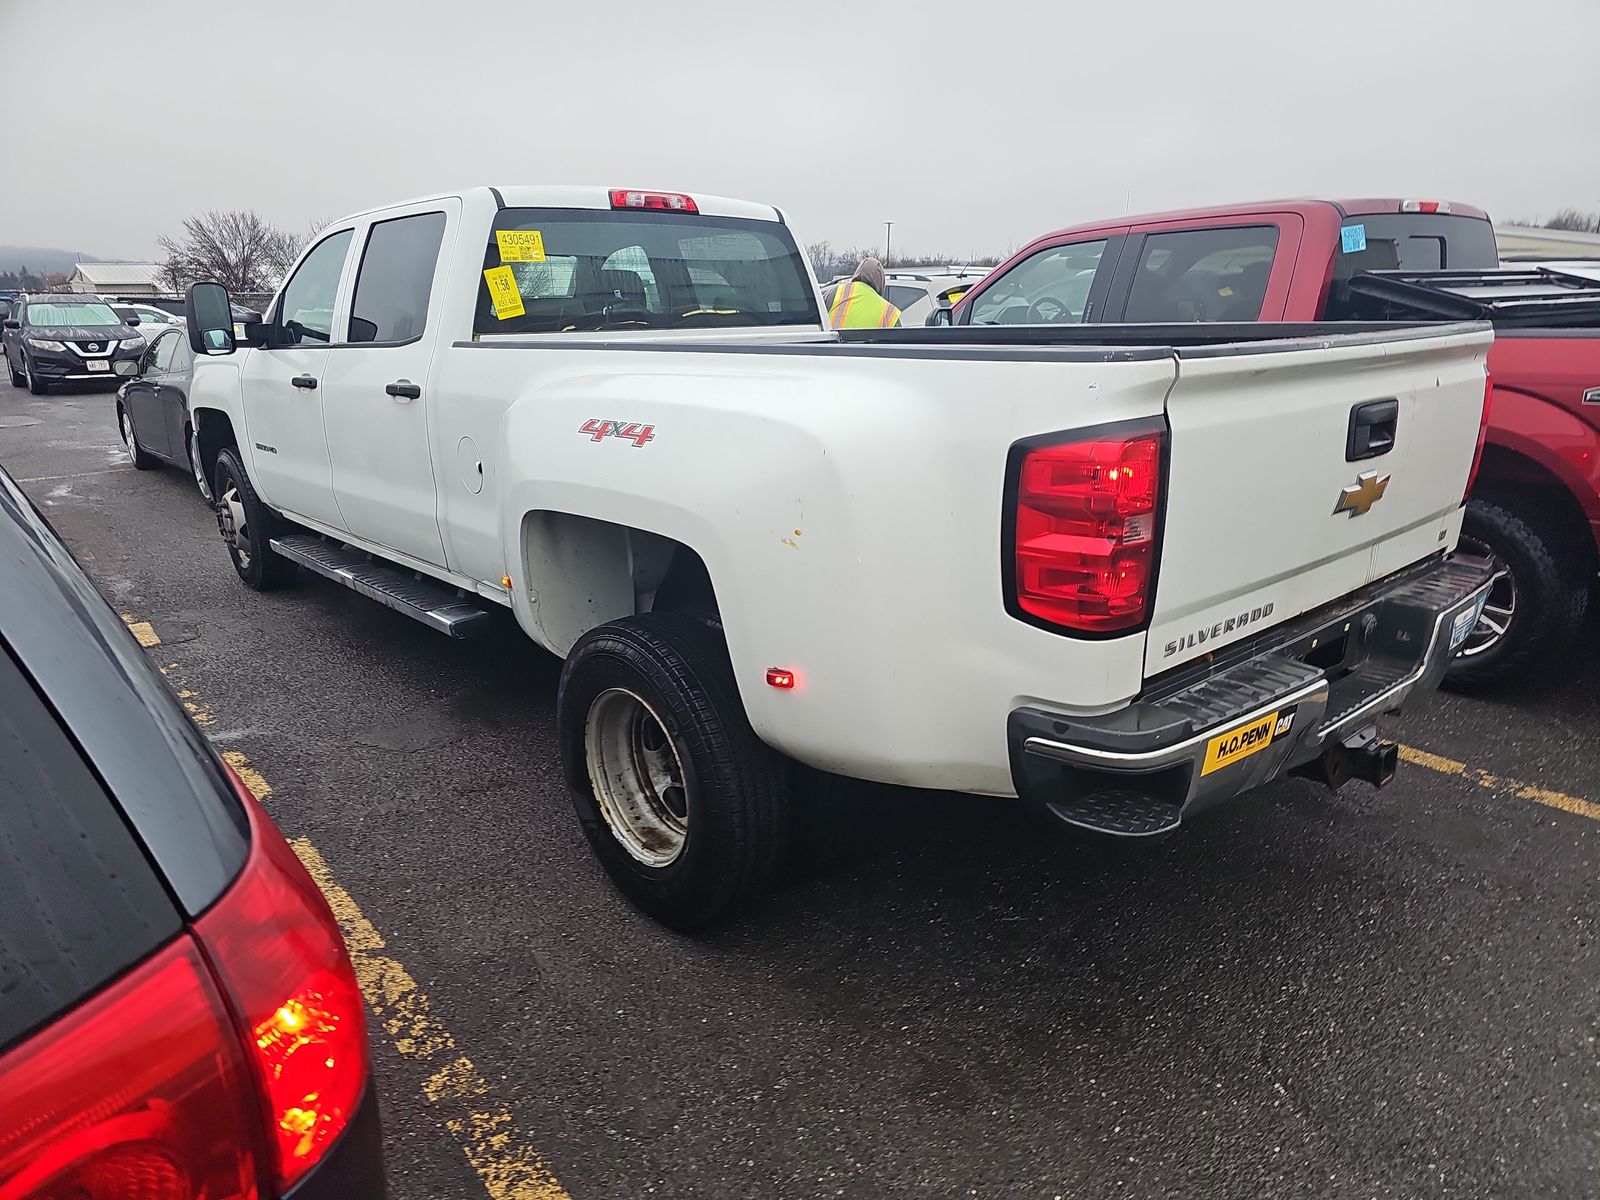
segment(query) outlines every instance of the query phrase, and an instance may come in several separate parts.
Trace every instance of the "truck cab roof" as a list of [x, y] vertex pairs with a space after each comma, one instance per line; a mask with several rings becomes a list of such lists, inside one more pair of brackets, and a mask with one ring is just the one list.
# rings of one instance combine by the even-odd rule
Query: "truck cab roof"
[[1267, 212], [1297, 213], [1309, 219], [1335, 214], [1338, 218], [1420, 211], [1487, 220], [1489, 215], [1482, 209], [1452, 201], [1417, 200], [1394, 198], [1372, 198], [1340, 199], [1300, 197], [1296, 198], [1174, 210], [1104, 219], [1058, 229], [1037, 240], [1042, 241], [1113, 227], [1120, 228], [1178, 221], [1219, 219]]
[[[343, 219], [348, 220], [379, 212], [451, 198], [465, 199], [474, 195], [491, 200], [497, 208], [547, 208], [613, 210], [612, 194], [618, 187], [595, 185], [556, 185], [534, 184], [502, 186], [479, 184], [473, 186], [433, 193], [349, 214]], [[768, 221], [784, 223], [783, 213], [774, 206], [715, 195], [648, 189], [649, 194], [688, 196], [698, 212], [705, 215]]]

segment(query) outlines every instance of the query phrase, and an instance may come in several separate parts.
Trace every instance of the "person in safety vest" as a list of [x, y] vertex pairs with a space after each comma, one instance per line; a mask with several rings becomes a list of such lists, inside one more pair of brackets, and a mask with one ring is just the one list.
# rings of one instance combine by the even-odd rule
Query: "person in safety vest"
[[901, 311], [885, 298], [887, 285], [884, 268], [878, 259], [868, 257], [861, 261], [850, 280], [841, 284], [834, 294], [829, 311], [829, 324], [834, 329], [857, 328], [888, 328], [900, 326]]

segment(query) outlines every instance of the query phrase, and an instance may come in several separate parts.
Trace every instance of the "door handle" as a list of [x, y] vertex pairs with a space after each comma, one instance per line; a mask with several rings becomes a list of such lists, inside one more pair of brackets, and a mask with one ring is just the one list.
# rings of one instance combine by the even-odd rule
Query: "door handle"
[[291, 382], [294, 387], [306, 390], [315, 390], [318, 385], [318, 380], [312, 376], [304, 374], [292, 378]]
[[1398, 399], [1387, 399], [1357, 405], [1351, 410], [1347, 436], [1346, 461], [1351, 462], [1378, 457], [1388, 453], [1394, 448], [1397, 428]]
[[386, 385], [385, 390], [387, 395], [394, 398], [415, 399], [420, 398], [421, 392], [420, 386], [405, 379], [401, 379]]

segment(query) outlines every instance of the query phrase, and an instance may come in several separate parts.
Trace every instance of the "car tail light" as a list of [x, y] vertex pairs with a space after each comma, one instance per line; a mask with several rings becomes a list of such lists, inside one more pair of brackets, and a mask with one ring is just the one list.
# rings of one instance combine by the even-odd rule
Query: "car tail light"
[[1121, 436], [1034, 446], [1024, 450], [1014, 469], [1015, 502], [1011, 551], [1015, 605], [1021, 614], [1052, 625], [1085, 632], [1114, 632], [1137, 628], [1147, 619], [1155, 564], [1154, 552], [1161, 492], [1163, 434], [1147, 427]]
[[1402, 200], [1399, 210], [1404, 213], [1449, 214], [1452, 208], [1448, 202], [1412, 199]]
[[193, 1200], [246, 1200], [257, 1196], [258, 1166], [249, 1134], [259, 1120], [249, 1069], [227, 1010], [193, 941], [185, 934], [99, 994], [0, 1059], [0, 1200]]
[[267, 1141], [273, 1152], [273, 1177], [280, 1192], [288, 1189], [325, 1155], [354, 1116], [368, 1080], [369, 1064], [361, 994], [334, 918], [316, 886], [280, 834], [234, 776], [252, 824], [251, 856], [237, 881], [194, 927], [232, 1004], [264, 1104]]
[[1475, 451], [1462, 500], [1464, 505], [1470, 496], [1480, 469], [1485, 450], [1493, 392], [1492, 376], [1486, 374], [1484, 397]]
[[609, 194], [612, 208], [626, 208], [669, 211], [697, 214], [698, 210], [695, 201], [687, 194], [654, 192], [626, 189], [612, 189]]

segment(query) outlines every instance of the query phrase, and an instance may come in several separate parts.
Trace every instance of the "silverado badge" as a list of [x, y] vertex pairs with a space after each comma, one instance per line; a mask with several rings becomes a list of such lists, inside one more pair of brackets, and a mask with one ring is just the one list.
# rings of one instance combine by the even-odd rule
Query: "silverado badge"
[[1355, 483], [1342, 488], [1333, 515], [1346, 511], [1352, 519], [1369, 511], [1374, 504], [1383, 497], [1390, 481], [1391, 475], [1380, 476], [1375, 472], [1363, 472], [1358, 475]]

